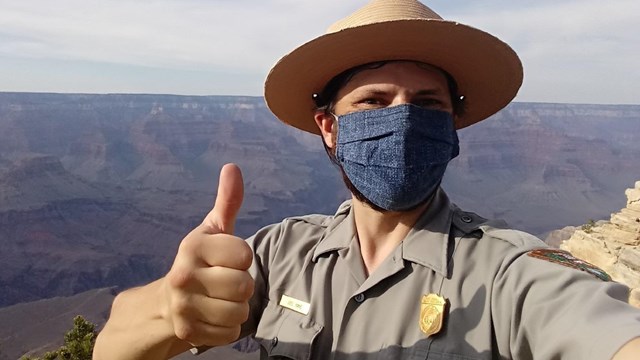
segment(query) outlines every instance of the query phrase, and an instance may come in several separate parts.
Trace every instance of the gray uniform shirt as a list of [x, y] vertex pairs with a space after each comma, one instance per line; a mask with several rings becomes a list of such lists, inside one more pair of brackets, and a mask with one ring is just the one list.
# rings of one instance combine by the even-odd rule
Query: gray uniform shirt
[[[428, 208], [405, 239], [368, 278], [365, 273], [350, 204], [344, 203], [334, 216], [313, 215], [286, 219], [281, 223], [264, 228], [248, 240], [255, 254], [251, 272], [256, 282], [250, 317], [243, 329], [243, 335], [253, 334], [261, 346], [261, 358], [314, 359], [561, 359], [565, 360], [608, 359], [626, 342], [640, 335], [640, 311], [626, 304], [628, 289], [620, 284], [602, 281], [587, 272], [530, 256], [530, 250], [548, 247], [542, 241], [523, 232], [505, 229], [472, 213], [464, 212], [451, 204], [443, 191], [439, 190]], [[425, 294], [438, 294], [447, 300], [442, 330], [429, 336], [420, 329], [421, 299]]]

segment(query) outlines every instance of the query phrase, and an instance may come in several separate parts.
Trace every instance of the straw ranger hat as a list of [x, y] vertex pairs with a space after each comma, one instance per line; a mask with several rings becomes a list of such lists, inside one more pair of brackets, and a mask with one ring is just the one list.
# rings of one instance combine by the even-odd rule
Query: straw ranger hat
[[304, 44], [279, 60], [270, 71], [265, 82], [265, 100], [271, 111], [282, 121], [307, 132], [320, 134], [314, 121], [315, 105], [312, 95], [320, 92], [332, 78], [342, 72], [356, 66], [372, 62], [388, 60], [411, 60], [431, 64], [448, 72], [457, 82], [459, 93], [465, 97], [465, 114], [457, 119], [456, 128], [460, 129], [487, 118], [507, 105], [515, 96], [523, 80], [522, 64], [514, 51], [505, 43], [484, 31], [452, 21], [445, 20], [426, 6], [415, 0], [374, 0], [347, 17], [333, 24], [325, 34]]

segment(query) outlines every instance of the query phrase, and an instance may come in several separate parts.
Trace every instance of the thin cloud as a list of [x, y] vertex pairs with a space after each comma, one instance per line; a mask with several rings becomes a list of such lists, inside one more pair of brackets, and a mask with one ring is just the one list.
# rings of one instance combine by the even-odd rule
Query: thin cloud
[[[174, 93], [230, 93], [260, 94], [262, 81], [270, 66], [281, 56], [298, 45], [324, 32], [328, 25], [362, 5], [366, 1], [322, 0], [59, 0], [55, 2], [44, 0], [0, 0], [0, 80], [5, 90], [33, 88], [36, 92], [45, 84], [51, 88], [60, 87], [60, 91], [88, 91], [107, 92], [131, 89], [149, 92], [159, 91], [158, 81], [148, 82], [154, 75], [167, 78], [161, 90], [175, 88]], [[639, 76], [635, 68], [640, 61], [640, 50], [633, 37], [640, 32], [640, 23], [635, 18], [640, 11], [640, 3], [635, 0], [523, 1], [490, 0], [484, 1], [453, 1], [435, 0], [427, 3], [445, 17], [473, 25], [496, 35], [514, 47], [525, 64], [525, 83], [517, 99], [529, 101], [626, 103], [637, 102]], [[16, 65], [20, 59], [31, 66], [46, 66], [51, 63], [83, 64], [76, 81], [70, 64], [63, 76], [37, 79], [35, 74], [45, 76], [47, 71], [27, 69]], [[98, 76], [92, 80], [87, 74], [100, 72], [108, 64], [112, 73], [121, 68], [126, 75], [117, 76], [119, 86]], [[206, 85], [197, 84], [199, 71]], [[126, 85], [128, 76], [135, 85]], [[56, 80], [67, 77], [67, 83]], [[77, 89], [68, 84], [79, 84]]]
[[587, 103], [637, 103], [639, 93], [637, 84], [640, 79], [636, 66], [640, 61], [640, 49], [635, 38], [640, 32], [640, 23], [636, 20], [640, 11], [640, 2], [633, 0], [617, 0], [606, 2], [598, 0], [581, 0], [566, 2], [540, 2], [528, 7], [513, 6], [494, 10], [490, 17], [487, 12], [469, 11], [457, 14], [458, 20], [479, 27], [497, 35], [514, 47], [522, 59], [525, 67], [525, 83], [518, 98], [533, 101], [555, 101]]
[[311, 1], [178, 1], [174, 0], [142, 1], [128, 0], [108, 1], [63, 0], [54, 3], [47, 1], [0, 2], [1, 54], [37, 58], [48, 58], [80, 60], [166, 67], [173, 68], [223, 66], [233, 68], [253, 68], [265, 58], [272, 59], [276, 57], [275, 52], [281, 50], [281, 44], [294, 44], [287, 39], [298, 39], [307, 32], [290, 29], [306, 29], [324, 15], [337, 7], [338, 1], [328, 1], [321, 8], [309, 6]]

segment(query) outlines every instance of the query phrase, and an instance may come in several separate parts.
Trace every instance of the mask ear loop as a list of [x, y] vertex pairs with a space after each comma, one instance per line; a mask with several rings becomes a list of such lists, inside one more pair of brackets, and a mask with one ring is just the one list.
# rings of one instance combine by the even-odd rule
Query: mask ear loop
[[[334, 113], [330, 111], [328, 113], [334, 117], [334, 126], [336, 126], [335, 135], [335, 154], [337, 160], [338, 158], [338, 149], [339, 137], [340, 131], [338, 131], [339, 116]], [[333, 126], [332, 128], [332, 133], [333, 131]]]

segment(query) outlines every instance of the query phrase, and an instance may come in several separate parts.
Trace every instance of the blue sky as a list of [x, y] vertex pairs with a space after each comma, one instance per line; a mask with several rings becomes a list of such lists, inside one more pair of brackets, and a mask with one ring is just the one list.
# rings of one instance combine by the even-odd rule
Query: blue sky
[[[261, 95], [263, 80], [271, 66], [280, 57], [298, 45], [322, 34], [331, 23], [365, 4], [365, 0], [18, 0], [0, 0], [0, 91], [86, 92], [91, 93], [159, 93], [209, 95]], [[426, 4], [446, 18], [468, 24], [492, 33], [508, 43], [518, 52], [525, 66], [525, 81], [516, 101], [579, 103], [640, 104], [640, 41], [640, 0], [510, 0], [424, 0]]]

